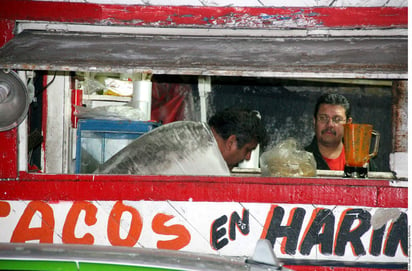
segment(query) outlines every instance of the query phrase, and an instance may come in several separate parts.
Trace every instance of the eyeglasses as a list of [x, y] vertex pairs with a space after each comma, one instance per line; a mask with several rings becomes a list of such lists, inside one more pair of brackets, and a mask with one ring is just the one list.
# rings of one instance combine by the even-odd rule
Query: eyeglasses
[[331, 118], [327, 115], [319, 115], [317, 118], [318, 121], [324, 124], [329, 123], [329, 120], [332, 119], [332, 122], [336, 124], [341, 124], [346, 122], [346, 120], [339, 116], [335, 116]]

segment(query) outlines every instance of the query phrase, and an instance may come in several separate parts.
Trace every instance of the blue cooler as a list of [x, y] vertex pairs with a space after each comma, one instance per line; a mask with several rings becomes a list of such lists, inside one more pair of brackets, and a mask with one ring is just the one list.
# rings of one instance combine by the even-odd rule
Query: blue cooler
[[92, 173], [101, 165], [127, 145], [143, 134], [161, 125], [157, 122], [145, 121], [109, 120], [97, 119], [80, 119], [78, 122], [77, 133], [76, 162], [75, 173]]

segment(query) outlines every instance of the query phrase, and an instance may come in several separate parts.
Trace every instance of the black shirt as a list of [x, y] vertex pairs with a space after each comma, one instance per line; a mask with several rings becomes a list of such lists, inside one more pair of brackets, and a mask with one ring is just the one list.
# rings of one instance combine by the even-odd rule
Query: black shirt
[[[330, 169], [319, 150], [316, 137], [314, 137], [311, 143], [307, 146], [304, 149], [309, 152], [313, 153], [314, 157], [316, 161], [318, 171], [319, 170], [330, 170]], [[369, 170], [372, 171], [377, 171], [375, 163], [371, 160], [369, 163]]]

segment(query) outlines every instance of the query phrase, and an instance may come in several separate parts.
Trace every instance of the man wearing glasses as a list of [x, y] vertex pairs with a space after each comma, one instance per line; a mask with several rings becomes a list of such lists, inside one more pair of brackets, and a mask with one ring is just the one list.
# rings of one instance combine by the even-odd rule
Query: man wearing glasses
[[352, 122], [352, 118], [350, 117], [351, 109], [349, 101], [343, 95], [331, 93], [333, 94], [324, 94], [320, 96], [316, 104], [313, 118], [315, 130], [315, 135], [310, 145], [306, 146], [305, 150], [313, 153], [317, 164], [317, 169], [322, 170], [344, 170], [345, 162], [345, 152], [343, 142], [344, 129], [343, 124]]

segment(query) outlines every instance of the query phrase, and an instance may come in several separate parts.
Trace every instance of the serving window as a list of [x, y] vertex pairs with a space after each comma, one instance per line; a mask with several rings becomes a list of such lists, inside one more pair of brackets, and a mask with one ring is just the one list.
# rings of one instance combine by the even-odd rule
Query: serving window
[[[316, 99], [322, 92], [337, 92], [345, 95], [351, 102], [354, 122], [371, 123], [381, 134], [380, 148], [376, 162], [381, 171], [390, 171], [389, 155], [397, 151], [392, 142], [396, 139], [393, 132], [394, 114], [393, 110], [398, 81], [407, 79], [407, 38], [402, 36], [366, 37], [349, 37], [345, 36], [325, 37], [234, 36], [180, 35], [152, 35], [127, 32], [111, 32], [107, 26], [100, 32], [81, 27], [74, 30], [65, 24], [46, 30], [36, 24], [21, 23], [19, 34], [0, 50], [1, 68], [16, 70], [34, 91], [27, 123], [27, 155], [28, 167], [21, 170], [39, 170], [45, 173], [83, 173], [78, 163], [80, 145], [78, 129], [78, 119], [99, 119], [107, 113], [109, 106], [123, 105], [133, 101], [133, 86], [139, 84], [151, 90], [150, 118], [142, 117], [142, 121], [153, 121], [158, 125], [179, 120], [205, 121], [216, 111], [232, 105], [242, 105], [259, 111], [270, 135], [269, 146], [273, 146], [286, 138], [293, 137], [303, 146], [309, 143], [313, 135], [312, 117]], [[116, 140], [132, 140], [133, 131], [120, 129], [122, 135], [99, 135], [96, 129], [89, 138], [98, 137]], [[89, 111], [105, 105], [106, 111]], [[81, 117], [72, 113], [83, 109]], [[143, 132], [155, 127], [145, 127]], [[105, 148], [110, 147], [110, 143], [104, 143]], [[24, 133], [24, 127], [18, 129]]]

